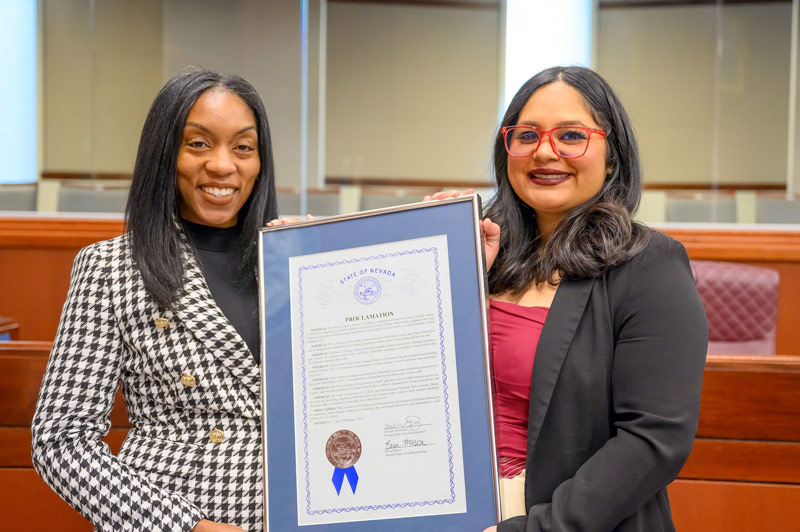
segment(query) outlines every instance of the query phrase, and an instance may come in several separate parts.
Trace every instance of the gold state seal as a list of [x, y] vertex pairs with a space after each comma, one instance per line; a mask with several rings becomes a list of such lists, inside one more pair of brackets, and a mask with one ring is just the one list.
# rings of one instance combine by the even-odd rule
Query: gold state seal
[[328, 460], [335, 468], [342, 469], [346, 469], [356, 464], [361, 455], [362, 448], [360, 440], [356, 434], [348, 430], [338, 430], [331, 435], [327, 441], [326, 446], [326, 456]]

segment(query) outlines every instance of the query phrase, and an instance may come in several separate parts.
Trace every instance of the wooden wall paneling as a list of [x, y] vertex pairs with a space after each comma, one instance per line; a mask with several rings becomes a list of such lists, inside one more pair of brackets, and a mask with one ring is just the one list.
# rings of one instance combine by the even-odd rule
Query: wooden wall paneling
[[18, 338], [22, 340], [53, 340], [55, 336], [61, 312], [69, 286], [69, 275], [77, 249], [0, 248], [0, 293], [4, 294], [0, 302], [0, 312], [15, 315], [20, 323]]
[[31, 468], [0, 468], [0, 485], [2, 492], [0, 499], [0, 513], [3, 517], [2, 530], [6, 532], [26, 532], [37, 531], [60, 532], [92, 532], [92, 525], [51, 490]]
[[[73, 258], [79, 249], [94, 242], [118, 236], [123, 230], [122, 219], [29, 218], [0, 216], [0, 295], [0, 315], [14, 316], [20, 324], [19, 339], [53, 340], [66, 295]], [[740, 262], [774, 268], [780, 272], [781, 280], [776, 348], [778, 353], [800, 355], [800, 313], [795, 312], [794, 303], [800, 296], [800, 231], [734, 230], [692, 228], [688, 229], [671, 229], [661, 229], [684, 244], [691, 258]]]
[[123, 231], [123, 219], [75, 218], [59, 217], [46, 218], [38, 217], [16, 217], [0, 216], [0, 247], [37, 247], [79, 249], [95, 242], [119, 236]]
[[30, 426], [47, 360], [52, 343], [48, 342], [11, 342], [0, 342], [0, 406], [0, 426]]
[[678, 476], [682, 479], [721, 480], [800, 484], [800, 443], [793, 442], [746, 441], [698, 438], [694, 443], [691, 455]]
[[81, 248], [98, 241], [121, 235], [123, 228], [122, 220], [103, 220], [60, 218], [30, 218], [0, 217], [0, 315], [14, 316], [20, 325], [18, 340], [54, 340], [62, 308], [68, 291], [70, 274], [75, 255]]
[[800, 230], [782, 231], [744, 229], [707, 229], [699, 228], [659, 228], [659, 230], [684, 244], [690, 258], [709, 260], [732, 261], [759, 261], [800, 262]]
[[[0, 343], [0, 513], [3, 517], [2, 530], [12, 532], [20, 531], [45, 530], [56, 532], [88, 532], [92, 530], [91, 524], [55, 494], [32, 469], [30, 424], [52, 342], [12, 341]], [[128, 420], [119, 391], [112, 412], [112, 424], [116, 425], [104, 439], [113, 453], [117, 453], [128, 430]]]
[[[30, 427], [42, 379], [52, 344], [51, 342], [11, 341], [0, 343], [0, 468], [11, 467], [31, 467], [31, 436]], [[120, 388], [118, 389], [111, 415], [112, 428], [107, 436], [103, 439], [114, 453], [118, 452], [130, 426]]]
[[796, 485], [713, 481], [677, 480], [668, 487], [674, 521], [677, 530], [691, 532], [795, 532], [800, 531], [800, 486]]
[[704, 378], [697, 437], [781, 441], [800, 441], [800, 373], [766, 373], [753, 371], [715, 370], [706, 369]]
[[708, 354], [705, 363], [705, 370], [720, 371], [733, 371], [755, 373], [778, 373], [787, 374], [800, 373], [800, 358], [789, 355], [771, 355], [755, 354], [751, 355], [735, 354]]
[[678, 479], [669, 486], [673, 516], [677, 530], [712, 532], [800, 530], [800, 396], [800, 357], [760, 355], [709, 355], [706, 360], [698, 433], [693, 450]]
[[[29, 427], [34, 412], [39, 390], [46, 366], [51, 346], [51, 342], [12, 342], [0, 342], [0, 413], [0, 426]], [[111, 414], [112, 427], [130, 427], [120, 386], [117, 391]]]

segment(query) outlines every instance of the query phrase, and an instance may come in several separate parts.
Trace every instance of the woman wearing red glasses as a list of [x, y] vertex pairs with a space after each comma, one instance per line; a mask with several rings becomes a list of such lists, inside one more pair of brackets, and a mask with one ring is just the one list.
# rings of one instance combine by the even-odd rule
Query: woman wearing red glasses
[[697, 425], [700, 393], [707, 342], [707, 323], [683, 245], [632, 220], [641, 196], [642, 178], [637, 146], [627, 114], [608, 84], [592, 70], [576, 67], [556, 67], [541, 72], [526, 82], [511, 101], [493, 150], [497, 193], [484, 222], [487, 244], [498, 453], [500, 457], [503, 519], [496, 528], [500, 532], [533, 531], [674, 531], [666, 487], [675, 478], [690, 453]]

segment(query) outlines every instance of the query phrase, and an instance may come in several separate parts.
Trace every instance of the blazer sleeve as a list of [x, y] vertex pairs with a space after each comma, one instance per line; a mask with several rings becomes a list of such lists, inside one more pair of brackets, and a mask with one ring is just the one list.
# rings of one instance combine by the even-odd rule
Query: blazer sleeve
[[121, 463], [101, 440], [111, 427], [109, 417], [120, 378], [123, 348], [108, 286], [109, 268], [95, 247], [82, 249], [75, 260], [69, 290], [54, 344], [43, 380], [32, 425], [32, 455], [34, 468], [54, 491], [92, 523], [98, 531], [190, 531], [204, 516], [200, 510], [183, 498], [156, 487]]
[[612, 437], [578, 469], [574, 477], [563, 482], [554, 491], [551, 502], [532, 506], [527, 515], [501, 522], [498, 528], [501, 532], [521, 531], [534, 532], [570, 530], [593, 531], [610, 531], [674, 480], [690, 454], [697, 428], [701, 388], [708, 337], [707, 319], [698, 295], [685, 250], [682, 245], [661, 235], [653, 235], [649, 247], [626, 266], [627, 271], [616, 279], [611, 300], [616, 339], [611, 372]]

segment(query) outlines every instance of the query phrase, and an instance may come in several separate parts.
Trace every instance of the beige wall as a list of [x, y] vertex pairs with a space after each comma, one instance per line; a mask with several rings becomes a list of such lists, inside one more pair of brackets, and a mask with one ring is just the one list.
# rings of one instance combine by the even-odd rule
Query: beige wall
[[383, 4], [336, 3], [328, 4], [326, 169], [328, 176], [462, 180], [488, 179], [490, 148], [497, 123], [498, 73], [498, 14], [495, 10]]
[[270, 122], [278, 186], [292, 186], [298, 184], [300, 167], [300, 2], [245, 0], [218, 1], [214, 0], [171, 0], [164, 3], [164, 77], [170, 77], [187, 65], [198, 65], [220, 71], [237, 73], [252, 83], [258, 91], [264, 102]]
[[259, 0], [143, 0], [131, 1], [97, 0], [92, 14], [88, 0], [43, 0], [44, 54], [44, 154], [42, 171], [131, 173], [142, 126], [152, 100], [165, 81], [187, 65], [198, 65], [221, 71], [238, 73], [250, 81], [262, 96], [270, 119], [278, 185], [293, 186], [299, 181], [300, 103], [300, 69], [299, 2], [263, 2]]
[[785, 183], [786, 177], [790, 44], [790, 3], [765, 3], [725, 6], [722, 10], [722, 30], [724, 50], [719, 79], [719, 93], [715, 92], [715, 53], [716, 9], [712, 6], [696, 6], [608, 9], [600, 9], [598, 69], [618, 91], [635, 125], [643, 156], [646, 181], [656, 183], [692, 182], [711, 183], [713, 174], [712, 156], [715, 97], [719, 97], [719, 139], [718, 174], [720, 183]]
[[[142, 123], [153, 97], [166, 78], [190, 63], [241, 74], [254, 84], [264, 99], [270, 119], [279, 186], [298, 186], [300, 178], [300, 69], [299, 2], [188, 0], [95, 1], [92, 15], [89, 0], [42, 0], [43, 171], [131, 172]], [[339, 176], [456, 180], [488, 179], [491, 142], [497, 125], [498, 75], [498, 12], [486, 9], [336, 2], [328, 4], [326, 107], [318, 106], [320, 56], [318, 0], [312, 0], [309, 55], [308, 184], [317, 187], [317, 113], [325, 109], [326, 175]], [[708, 6], [600, 9], [598, 68], [618, 90], [633, 119], [641, 143], [648, 182], [711, 182], [713, 173], [715, 7]], [[789, 69], [790, 3], [724, 6], [723, 31], [725, 46], [719, 85], [719, 180], [724, 183], [783, 183], [786, 177], [786, 141]]]
[[[793, 181], [788, 189], [796, 194], [800, 193], [800, 92], [795, 87], [794, 96], [794, 123], [793, 166], [791, 169]], [[800, 80], [800, 53], [795, 54], [795, 84]], [[800, 10], [793, 16], [799, 20], [794, 20], [794, 24], [800, 27]], [[798, 52], [800, 52], [800, 44], [795, 40], [794, 45]]]
[[98, 1], [92, 14], [87, 0], [43, 0], [44, 37], [43, 70], [44, 154], [42, 171], [114, 172], [131, 172], [141, 129], [148, 108], [161, 83], [161, 2], [157, 0], [140, 0], [135, 3], [128, 2]]

